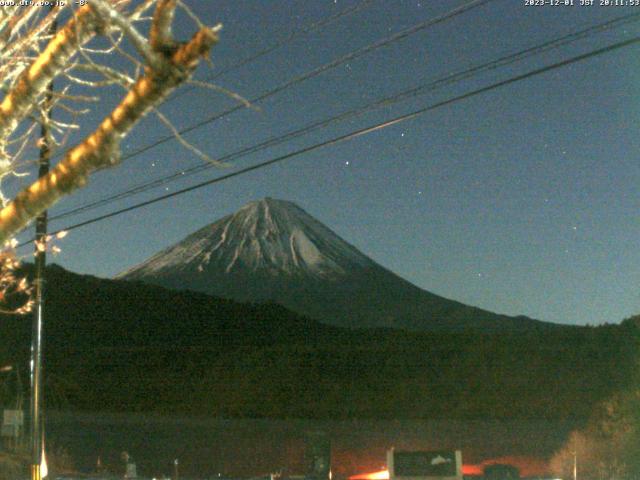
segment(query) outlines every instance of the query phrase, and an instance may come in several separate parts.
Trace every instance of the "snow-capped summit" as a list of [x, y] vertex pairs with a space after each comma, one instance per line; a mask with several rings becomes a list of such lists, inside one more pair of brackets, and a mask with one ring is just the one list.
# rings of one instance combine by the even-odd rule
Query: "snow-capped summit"
[[130, 279], [143, 278], [150, 275], [162, 275], [174, 271], [202, 276], [208, 273], [258, 273], [293, 276], [306, 275], [321, 277], [328, 277], [345, 274], [352, 269], [369, 267], [375, 265], [371, 260], [292, 202], [267, 198], [247, 204], [235, 213], [205, 227], [189, 236], [179, 243], [159, 253], [140, 265], [119, 275]]
[[290, 309], [327, 323], [354, 328], [361, 327], [390, 327], [417, 330], [456, 330], [474, 327], [490, 330], [520, 329], [542, 323], [521, 317], [515, 318], [495, 314], [441, 297], [416, 287], [373, 261], [295, 204], [287, 201], [266, 198], [254, 202], [190, 235], [180, 242], [160, 252], [141, 264], [118, 275], [122, 279], [137, 280], [170, 288], [192, 290], [241, 301], [260, 302], [270, 301], [279, 303]]

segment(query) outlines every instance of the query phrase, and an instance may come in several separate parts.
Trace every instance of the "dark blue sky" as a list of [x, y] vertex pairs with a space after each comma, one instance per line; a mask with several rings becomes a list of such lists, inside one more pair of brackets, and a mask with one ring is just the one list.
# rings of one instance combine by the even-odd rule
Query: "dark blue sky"
[[[375, 260], [426, 290], [489, 310], [572, 324], [615, 322], [640, 311], [639, 184], [640, 48], [632, 46], [465, 100], [371, 134], [71, 232], [60, 245], [62, 252], [55, 261], [72, 270], [110, 277], [250, 201], [267, 196], [294, 201]], [[640, 12], [640, 7], [569, 6], [526, 7], [524, 0], [498, 0], [363, 56], [288, 89], [258, 104], [260, 111], [243, 110], [189, 134], [188, 139], [214, 158], [304, 125], [446, 75], [627, 13]], [[217, 84], [250, 98], [338, 57], [467, 2], [459, 1], [408, 1], [372, 0], [366, 7], [216, 80]], [[214, 70], [202, 67], [197, 78], [206, 78], [305, 26], [358, 3], [354, 1], [187, 1], [206, 24], [224, 23], [221, 43], [213, 51]], [[239, 160], [224, 171], [214, 169], [119, 203], [52, 223], [56, 229], [369, 125], [520, 73], [639, 34], [637, 22], [545, 54], [344, 122]], [[176, 142], [170, 142], [131, 159], [116, 170], [98, 173], [83, 192], [59, 203], [52, 215], [139, 183], [199, 164], [200, 160]], [[211, 90], [195, 89], [161, 108], [180, 129], [233, 106], [233, 101]], [[152, 115], [124, 142], [125, 154], [168, 133]], [[181, 17], [176, 31], [183, 36], [195, 27]], [[95, 125], [98, 115], [84, 118], [83, 126]], [[107, 92], [105, 105], [117, 97]]]

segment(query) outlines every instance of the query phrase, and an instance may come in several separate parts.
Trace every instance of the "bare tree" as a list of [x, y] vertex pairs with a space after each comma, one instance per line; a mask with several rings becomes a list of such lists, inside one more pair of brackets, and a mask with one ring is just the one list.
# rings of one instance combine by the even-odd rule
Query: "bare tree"
[[[47, 122], [51, 134], [50, 142], [63, 156], [49, 174], [39, 179], [11, 199], [3, 198], [0, 213], [0, 244], [5, 244], [41, 212], [50, 207], [62, 197], [85, 185], [90, 174], [97, 170], [115, 166], [120, 162], [120, 143], [149, 111], [156, 111], [161, 121], [174, 130], [167, 118], [155, 110], [171, 91], [190, 79], [200, 60], [205, 57], [216, 42], [219, 27], [205, 27], [190, 11], [185, 10], [197, 25], [197, 31], [189, 41], [179, 42], [173, 38], [172, 27], [177, 7], [188, 8], [178, 0], [88, 0], [85, 5], [75, 8], [60, 5], [46, 11], [41, 7], [7, 7], [0, 11], [0, 87], [5, 93], [0, 106], [0, 181], [11, 175], [20, 175], [24, 165], [23, 157], [35, 140], [35, 126]], [[100, 88], [115, 85], [124, 90], [123, 97], [115, 108], [107, 112], [92, 133], [72, 147], [66, 145], [71, 131], [78, 129], [77, 117], [88, 112], [87, 105], [96, 104]], [[50, 99], [54, 107], [67, 117], [48, 118], [45, 112], [50, 105], [45, 105], [47, 88], [54, 80], [62, 85]], [[130, 69], [118, 69], [103, 59], [115, 53], [130, 61]], [[48, 32], [52, 21], [60, 21], [61, 27], [54, 35]], [[147, 29], [140, 28], [145, 22], [150, 23]], [[92, 89], [98, 94], [86, 93]]]
[[566, 443], [551, 459], [550, 465], [553, 472], [564, 478], [573, 478], [574, 467], [578, 478], [588, 480], [630, 480], [638, 478], [640, 471], [640, 456], [637, 447], [640, 436], [640, 390], [631, 391], [618, 393], [597, 405], [587, 425], [581, 430], [572, 432]]

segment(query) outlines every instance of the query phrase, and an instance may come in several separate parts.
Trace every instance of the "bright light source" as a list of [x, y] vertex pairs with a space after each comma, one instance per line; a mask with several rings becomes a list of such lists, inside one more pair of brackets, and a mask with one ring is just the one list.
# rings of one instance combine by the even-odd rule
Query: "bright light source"
[[389, 473], [386, 469], [381, 471], [353, 476], [349, 477], [349, 480], [389, 480]]
[[48, 468], [46, 460], [44, 448], [42, 450], [42, 457], [40, 469], [40, 474], [41, 478], [43, 478], [47, 477], [48, 473]]

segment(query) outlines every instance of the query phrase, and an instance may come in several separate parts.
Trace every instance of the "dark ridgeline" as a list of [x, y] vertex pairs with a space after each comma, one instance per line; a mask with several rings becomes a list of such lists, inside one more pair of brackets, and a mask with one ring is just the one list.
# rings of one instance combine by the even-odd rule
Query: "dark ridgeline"
[[246, 205], [236, 212], [186, 237], [183, 241], [160, 252], [148, 260], [120, 274], [117, 278], [142, 281], [175, 289], [191, 290], [245, 302], [275, 302], [299, 313], [332, 325], [351, 328], [372, 327], [387, 327], [421, 331], [460, 331], [474, 327], [484, 331], [517, 332], [535, 329], [550, 329], [556, 325], [527, 318], [500, 315], [444, 298], [419, 288], [376, 263], [292, 202], [267, 198]]
[[[349, 418], [552, 419], [573, 422], [589, 416], [594, 403], [637, 381], [638, 330], [634, 323], [593, 328], [556, 328], [540, 331], [489, 333], [476, 331], [419, 333], [388, 329], [343, 329], [302, 317], [276, 304], [242, 304], [193, 292], [175, 291], [152, 285], [78, 275], [52, 265], [48, 271], [48, 314], [45, 332], [46, 393], [48, 407], [88, 411], [155, 412], [242, 417], [341, 419]], [[1, 317], [0, 322], [0, 363], [19, 363], [27, 368], [30, 329], [27, 317]]]
[[[638, 384], [638, 322], [633, 318], [619, 326], [569, 327], [493, 314], [427, 293], [383, 269], [291, 203], [266, 200], [250, 204], [237, 214], [205, 228], [126, 275], [146, 281], [109, 280], [71, 273], [55, 265], [48, 269], [47, 317], [44, 331], [46, 403], [49, 409], [68, 410], [75, 419], [83, 410], [96, 420], [109, 413], [134, 412], [135, 423], [125, 419], [120, 431], [134, 430], [129, 439], [144, 438], [144, 423], [149, 414], [167, 414], [171, 417], [202, 415], [225, 422], [225, 418], [258, 419], [309, 419], [321, 430], [337, 421], [388, 420], [387, 430], [402, 429], [405, 438], [417, 418], [440, 425], [434, 435], [441, 441], [451, 425], [459, 425], [452, 441], [474, 434], [469, 449], [479, 455], [506, 445], [526, 454], [551, 455], [570, 430], [581, 425], [591, 414], [596, 404], [612, 394]], [[0, 316], [0, 365], [21, 365], [23, 379], [27, 379], [30, 327], [27, 317]], [[314, 476], [325, 478], [330, 451], [321, 434], [296, 456]], [[213, 285], [253, 303], [243, 303], [193, 291], [171, 289], [145, 282], [174, 283], [194, 289]], [[8, 405], [16, 391], [0, 389], [0, 401]], [[496, 434], [496, 425], [516, 425], [518, 433], [510, 427]], [[554, 425], [541, 441], [543, 425]], [[315, 427], [297, 430], [313, 436]], [[76, 450], [90, 443], [82, 436]], [[480, 429], [487, 424], [486, 443]], [[308, 312], [306, 317], [285, 306]], [[51, 430], [69, 428], [64, 422]], [[378, 448], [390, 440], [379, 438]], [[31, 265], [23, 268], [31, 276]], [[338, 458], [338, 465], [349, 461]]]

